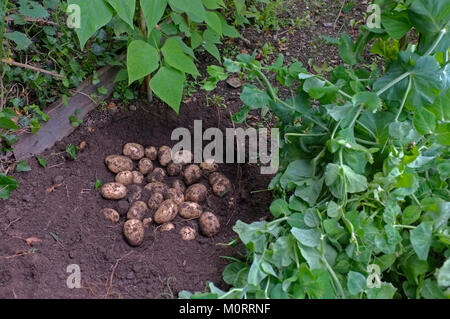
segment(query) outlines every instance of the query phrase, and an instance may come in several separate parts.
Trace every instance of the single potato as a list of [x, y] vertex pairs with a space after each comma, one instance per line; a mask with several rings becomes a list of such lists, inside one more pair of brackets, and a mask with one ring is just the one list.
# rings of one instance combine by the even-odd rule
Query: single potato
[[195, 239], [196, 237], [196, 230], [191, 227], [187, 226], [181, 228], [180, 233], [181, 236], [184, 241], [190, 241]]
[[103, 208], [100, 212], [103, 214], [106, 219], [114, 223], [118, 223], [120, 218], [119, 213], [115, 210], [111, 208]]
[[165, 167], [172, 161], [171, 154], [171, 148], [168, 146], [161, 146], [158, 151], [158, 159], [161, 166]]
[[182, 165], [181, 164], [177, 164], [172, 162], [172, 163], [169, 164], [166, 169], [169, 176], [177, 176], [181, 173], [182, 169]]
[[145, 190], [151, 193], [151, 194], [155, 193], [159, 193], [163, 194], [167, 191], [168, 187], [167, 185], [161, 182], [151, 182], [145, 186]]
[[155, 211], [156, 211], [164, 200], [164, 198], [163, 194], [155, 192], [151, 195], [149, 200], [148, 201], [148, 206], [150, 210]]
[[133, 177], [133, 183], [136, 184], [142, 184], [144, 180], [144, 176], [141, 172], [137, 171], [132, 171]]
[[144, 152], [146, 157], [153, 161], [157, 159], [158, 153], [157, 149], [153, 146], [148, 146], [150, 147], [145, 148]]
[[206, 187], [202, 184], [197, 183], [199, 184], [194, 184], [188, 187], [186, 191], [185, 197], [185, 201], [190, 201], [194, 202], [199, 203], [203, 202], [206, 199], [207, 191]]
[[119, 155], [110, 155], [105, 158], [105, 163], [109, 170], [114, 173], [117, 174], [123, 171], [132, 171], [134, 166], [133, 161], [129, 158], [125, 156]]
[[178, 189], [179, 190], [184, 193], [186, 189], [186, 187], [183, 181], [176, 179], [178, 180], [174, 180], [172, 184], [172, 188]]
[[195, 183], [199, 181], [201, 177], [201, 171], [199, 166], [195, 164], [189, 164], [185, 169], [183, 173], [185, 183], [188, 185], [194, 184]]
[[130, 219], [124, 223], [123, 232], [124, 236], [129, 244], [132, 246], [138, 246], [143, 243], [145, 233], [145, 229], [143, 224], [140, 220], [134, 219]]
[[200, 168], [206, 173], [216, 172], [218, 169], [218, 165], [215, 161], [215, 160], [211, 158], [209, 159], [205, 159], [205, 161], [200, 164]]
[[115, 183], [107, 183], [102, 186], [100, 192], [102, 196], [106, 199], [117, 200], [123, 199], [127, 194], [127, 188], [122, 184], [114, 182]]
[[179, 215], [184, 218], [189, 219], [193, 219], [198, 218], [201, 216], [202, 212], [202, 208], [198, 203], [192, 202], [184, 202], [179, 205]]
[[140, 159], [138, 163], [138, 168], [140, 172], [144, 175], [146, 175], [153, 170], [153, 165], [152, 161], [148, 158], [144, 157], [145, 158]]
[[172, 199], [168, 199], [163, 202], [155, 213], [153, 217], [154, 221], [158, 224], [162, 224], [170, 222], [175, 218], [178, 213], [178, 205]]
[[126, 186], [132, 184], [133, 182], [133, 173], [130, 171], [122, 171], [116, 175], [115, 180], [116, 182], [122, 184]]
[[218, 219], [213, 213], [209, 212], [205, 212], [200, 216], [199, 221], [199, 227], [202, 234], [208, 237], [212, 237], [218, 233], [220, 228], [220, 224]]
[[127, 215], [127, 219], [134, 219], [143, 220], [146, 213], [148, 209], [147, 205], [142, 201], [137, 201], [133, 203], [128, 211]]
[[175, 227], [174, 224], [169, 222], [170, 223], [166, 223], [160, 226], [160, 228], [159, 228], [161, 232], [167, 232], [172, 230], [176, 228]]
[[211, 175], [215, 175], [213, 177], [209, 179], [212, 187], [213, 193], [218, 196], [222, 197], [232, 190], [232, 186], [231, 182], [228, 178], [221, 174], [218, 174], [214, 173]]
[[148, 183], [155, 182], [162, 182], [166, 177], [166, 172], [163, 168], [159, 167], [156, 167], [152, 172], [148, 174], [146, 179]]
[[184, 202], [184, 194], [180, 190], [173, 188], [169, 188], [164, 194], [164, 198], [167, 199], [173, 199], [177, 205], [179, 205]]
[[128, 143], [124, 145], [123, 150], [123, 155], [130, 157], [133, 160], [139, 160], [144, 157], [144, 148], [142, 145], [135, 143]]

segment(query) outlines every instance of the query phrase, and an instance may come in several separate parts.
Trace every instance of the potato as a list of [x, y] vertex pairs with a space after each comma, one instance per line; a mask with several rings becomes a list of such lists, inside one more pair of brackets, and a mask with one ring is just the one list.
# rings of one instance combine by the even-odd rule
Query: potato
[[142, 184], [144, 180], [144, 177], [142, 173], [138, 171], [132, 171], [133, 177], [133, 183], [136, 184]]
[[178, 213], [178, 206], [172, 199], [168, 199], [163, 202], [155, 213], [153, 217], [155, 223], [159, 224], [163, 224], [171, 221], [175, 218]]
[[174, 153], [173, 155], [173, 159], [172, 159], [174, 163], [184, 165], [188, 164], [192, 162], [193, 156], [192, 152], [191, 152], [187, 150], [181, 150], [179, 151]]
[[163, 194], [167, 191], [168, 187], [167, 185], [161, 182], [153, 182], [151, 183], [150, 183], [145, 186], [145, 190], [149, 191], [151, 194], [155, 193], [159, 193]]
[[184, 193], [177, 189], [173, 188], [169, 188], [164, 194], [164, 198], [167, 199], [173, 199], [177, 205], [178, 205], [184, 202]]
[[144, 157], [144, 148], [142, 145], [135, 143], [128, 143], [124, 145], [123, 150], [123, 155], [130, 157], [133, 160], [139, 160]]
[[169, 222], [170, 223], [166, 223], [160, 226], [160, 228], [159, 228], [161, 232], [165, 232], [170, 231], [174, 229], [175, 229], [175, 228], [174, 224]]
[[158, 153], [157, 149], [153, 146], [148, 146], [150, 147], [145, 148], [144, 152], [146, 157], [153, 161], [157, 159]]
[[115, 180], [116, 182], [125, 185], [129, 185], [133, 183], [133, 175], [131, 171], [122, 171], [116, 175]]
[[222, 197], [232, 190], [232, 186], [231, 182], [228, 178], [223, 175], [219, 173], [220, 174], [212, 173], [213, 177], [210, 176], [209, 180], [211, 184], [213, 192], [216, 195]]
[[133, 203], [128, 211], [127, 215], [127, 219], [134, 219], [143, 220], [144, 216], [148, 209], [146, 204], [142, 201], [137, 201]]
[[138, 167], [140, 172], [144, 175], [146, 175], [153, 170], [153, 165], [152, 161], [148, 158], [142, 158], [138, 163]]
[[216, 181], [224, 175], [218, 172], [214, 172], [209, 175], [209, 182], [212, 187], [213, 183], [214, 185]]
[[110, 155], [105, 158], [105, 163], [110, 171], [116, 174], [117, 174], [123, 171], [132, 171], [133, 169], [133, 161], [129, 158], [125, 156], [119, 155]]
[[179, 205], [179, 215], [184, 218], [188, 219], [192, 219], [200, 217], [202, 213], [202, 208], [198, 203], [192, 202], [184, 202]]
[[148, 201], [148, 206], [150, 210], [155, 211], [156, 211], [164, 200], [164, 198], [163, 194], [159, 193], [153, 193]]
[[177, 164], [172, 162], [172, 163], [169, 164], [166, 169], [169, 176], [177, 176], [181, 173], [182, 169], [182, 165], [181, 164]]
[[186, 191], [185, 197], [185, 201], [190, 201], [198, 203], [202, 202], [206, 199], [207, 191], [206, 187], [202, 184], [197, 183], [199, 184], [194, 184], [189, 187]]
[[102, 213], [107, 220], [109, 220], [114, 223], [118, 223], [120, 218], [119, 213], [115, 210], [111, 208], [103, 208], [100, 212]]
[[209, 173], [214, 172], [218, 170], [218, 165], [213, 158], [209, 158], [211, 159], [205, 159], [205, 161], [200, 164], [200, 168], [207, 173]]
[[146, 217], [148, 218], [144, 218], [142, 222], [145, 229], [149, 228], [152, 222], [152, 218], [150, 217]]
[[141, 199], [142, 195], [142, 187], [137, 185], [129, 185], [127, 188], [128, 192], [128, 196], [127, 199], [129, 203], [132, 203], [136, 201]]
[[124, 223], [123, 232], [124, 235], [128, 243], [132, 246], [138, 246], [143, 243], [145, 232], [144, 226], [143, 224], [140, 220], [136, 219], [130, 219]]
[[172, 161], [171, 156], [171, 148], [167, 146], [161, 146], [158, 151], [158, 157], [160, 165], [164, 167], [166, 166]]
[[200, 216], [199, 221], [199, 226], [200, 230], [205, 236], [210, 237], [211, 237], [218, 233], [218, 232], [220, 228], [220, 224], [218, 219], [213, 213], [209, 212], [205, 212]]
[[179, 190], [184, 193], [186, 189], [186, 187], [183, 181], [176, 179], [178, 180], [174, 180], [172, 184], [172, 188], [178, 189]]
[[190, 185], [196, 183], [201, 177], [201, 171], [198, 165], [194, 164], [190, 164], [192, 165], [187, 166], [184, 171], [183, 173], [184, 179], [187, 185]]
[[191, 227], [187, 226], [183, 227], [182, 227], [180, 231], [180, 234], [183, 240], [186, 241], [194, 240], [196, 237], [196, 230]]
[[127, 196], [127, 188], [122, 184], [114, 182], [115, 183], [107, 183], [102, 186], [100, 192], [102, 196], [106, 199], [119, 200]]
[[163, 168], [157, 167], [152, 172], [148, 174], [146, 179], [148, 183], [149, 182], [161, 182], [165, 179], [166, 175], [166, 171]]

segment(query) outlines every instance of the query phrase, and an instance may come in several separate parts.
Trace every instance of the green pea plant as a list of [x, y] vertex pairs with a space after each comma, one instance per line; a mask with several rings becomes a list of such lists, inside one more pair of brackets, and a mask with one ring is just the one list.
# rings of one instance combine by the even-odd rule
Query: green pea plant
[[[228, 24], [219, 10], [225, 8], [225, 4], [220, 0], [101, 0], [95, 1], [67, 0], [69, 11], [74, 5], [78, 5], [80, 15], [79, 28], [75, 29], [82, 50], [90, 38], [100, 29], [107, 24], [111, 25], [119, 39], [127, 42], [127, 49], [126, 68], [117, 76], [128, 80], [129, 84], [141, 80], [146, 86], [149, 98], [154, 93], [174, 110], [179, 113], [187, 74], [195, 78], [200, 74], [195, 64], [195, 50], [205, 50], [220, 62], [222, 60], [217, 46], [223, 37], [240, 37], [239, 32], [232, 26]], [[69, 19], [76, 18], [70, 14]]]
[[[246, 75], [249, 82], [242, 87], [241, 99], [244, 104], [240, 112], [244, 119], [250, 110], [268, 108], [278, 120], [276, 126], [280, 131], [280, 169], [269, 185], [276, 198], [269, 207], [273, 220], [248, 223], [238, 221], [233, 228], [239, 237], [228, 245], [234, 245], [239, 241], [245, 245], [245, 254], [240, 258], [229, 258], [232, 262], [223, 270], [223, 280], [232, 287], [226, 292], [209, 283], [208, 292], [179, 292], [182, 298], [450, 298], [450, 227], [450, 193], [448, 187], [450, 172], [450, 98], [449, 37], [450, 2], [443, 0], [414, 0], [407, 3], [402, 11], [387, 11], [386, 15], [402, 15], [402, 20], [386, 22], [374, 29], [364, 29], [356, 41], [343, 34], [339, 42], [339, 51], [344, 64], [333, 69], [328, 77], [311, 73], [299, 62], [285, 66], [282, 54], [273, 65], [264, 66], [252, 55], [240, 54], [235, 61], [225, 60], [224, 65], [228, 73], [240, 72]], [[360, 67], [358, 54], [379, 39], [391, 40], [412, 32], [416, 41], [409, 43], [391, 59], [385, 61], [385, 68], [374, 70]], [[394, 37], [390, 36], [398, 26], [403, 30]], [[269, 81], [273, 74], [278, 81], [276, 86]], [[279, 97], [287, 91], [287, 98]]]

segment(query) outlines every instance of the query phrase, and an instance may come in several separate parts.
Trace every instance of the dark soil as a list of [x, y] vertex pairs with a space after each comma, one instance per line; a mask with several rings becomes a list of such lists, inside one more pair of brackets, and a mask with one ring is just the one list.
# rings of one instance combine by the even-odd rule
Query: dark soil
[[[122, 236], [125, 208], [117, 202], [104, 200], [93, 186], [97, 179], [107, 182], [114, 180], [114, 175], [107, 170], [103, 161], [108, 154], [120, 154], [124, 143], [131, 142], [158, 146], [175, 144], [170, 139], [172, 130], [178, 127], [193, 129], [194, 120], [203, 120], [203, 131], [209, 127], [234, 127], [229, 117], [240, 109], [239, 89], [232, 89], [222, 82], [212, 94], [223, 96], [225, 105], [207, 107], [205, 93], [200, 91], [187, 98], [178, 116], [166, 106], [156, 100], [152, 105], [142, 101], [122, 108], [104, 108], [93, 111], [75, 132], [42, 154], [48, 161], [47, 168], [42, 168], [35, 159], [29, 159], [32, 171], [15, 175], [20, 185], [8, 201], [0, 201], [0, 298], [176, 298], [180, 290], [204, 291], [208, 280], [223, 288], [227, 288], [220, 275], [228, 261], [220, 256], [238, 256], [238, 250], [217, 244], [229, 242], [237, 236], [231, 229], [238, 219], [247, 222], [268, 218], [268, 208], [273, 196], [268, 192], [250, 192], [266, 189], [271, 177], [260, 175], [259, 166], [247, 164], [222, 164], [220, 170], [230, 178], [235, 188], [234, 192], [223, 198], [216, 197], [211, 192], [203, 206], [218, 215], [222, 226], [219, 234], [210, 239], [199, 235], [196, 240], [189, 242], [182, 241], [177, 231], [184, 225], [197, 226], [196, 222], [176, 219], [176, 231], [162, 233], [153, 224], [146, 232], [144, 243], [135, 249], [127, 244]], [[280, 52], [307, 65], [309, 56], [313, 58], [313, 64], [320, 65], [326, 59], [330, 64], [338, 63], [337, 49], [318, 41], [319, 34], [337, 36], [341, 30], [341, 18], [335, 28], [331, 27], [340, 8], [337, 1], [322, 1], [324, 5], [317, 16], [312, 16], [313, 25], [299, 29], [257, 33], [255, 29], [249, 28], [244, 35], [250, 42], [241, 41], [233, 44], [239, 51], [260, 49], [264, 43], [270, 42], [277, 50], [273, 58]], [[67, 289], [66, 280], [70, 274], [66, 272], [67, 266], [75, 263], [81, 267], [82, 289]], [[119, 224], [113, 224], [100, 214], [100, 210], [106, 207], [116, 208], [122, 215]], [[67, 144], [79, 145], [83, 142], [87, 143], [75, 161], [69, 160], [65, 150]], [[299, 1], [292, 14], [302, 16], [310, 1]], [[205, 55], [200, 57], [199, 67], [218, 63]], [[288, 40], [281, 48], [278, 41], [283, 31]], [[352, 14], [359, 17], [364, 9], [356, 8]], [[29, 243], [31, 237], [41, 241]], [[260, 120], [255, 112], [254, 121]]]

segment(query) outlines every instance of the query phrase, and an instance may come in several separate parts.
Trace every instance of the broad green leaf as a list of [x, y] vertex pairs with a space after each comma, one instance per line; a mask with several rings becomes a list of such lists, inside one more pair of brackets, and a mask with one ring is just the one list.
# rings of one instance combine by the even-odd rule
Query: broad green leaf
[[5, 129], [16, 130], [20, 129], [19, 128], [15, 122], [10, 119], [6, 117], [0, 117], [0, 128]]
[[129, 84], [148, 75], [154, 71], [159, 67], [159, 54], [157, 50], [149, 44], [141, 40], [135, 40], [130, 43], [128, 47], [127, 54], [127, 64], [128, 78]]
[[38, 162], [42, 167], [46, 167], [47, 166], [47, 162], [48, 162], [45, 158], [40, 155], [36, 155], [36, 157], [38, 161]]
[[205, 21], [206, 17], [206, 11], [203, 5], [201, 0], [168, 0], [168, 2], [172, 8], [173, 9], [178, 12], [186, 12], [191, 19], [196, 22], [200, 22]]
[[351, 295], [355, 295], [361, 292], [366, 286], [366, 279], [364, 275], [358, 272], [350, 271], [347, 276], [347, 288]]
[[450, 160], [446, 160], [448, 161], [438, 164], [437, 169], [442, 179], [445, 180], [449, 178], [450, 176]]
[[234, 262], [226, 266], [223, 272], [223, 280], [230, 285], [231, 285], [235, 287], [242, 287], [247, 283], [248, 271], [249, 273], [249, 268], [247, 264], [239, 262]]
[[278, 218], [284, 215], [284, 216], [288, 216], [290, 213], [289, 206], [287, 202], [285, 200], [281, 199], [276, 199], [276, 200], [272, 202], [269, 209], [272, 214], [275, 218]]
[[240, 96], [241, 101], [246, 105], [250, 106], [253, 109], [259, 109], [264, 107], [268, 105], [268, 102], [270, 98], [268, 94], [264, 91], [260, 90], [260, 89], [253, 85], [246, 84], [243, 88], [242, 92]]
[[436, 119], [433, 113], [424, 108], [417, 108], [414, 117], [414, 125], [417, 131], [422, 134], [424, 135], [431, 134], [433, 133], [436, 127]]
[[242, 107], [240, 111], [232, 115], [232, 119], [234, 123], [242, 123], [247, 119], [248, 115], [251, 110], [249, 106], [247, 105], [246, 105]]
[[335, 218], [339, 217], [342, 213], [342, 211], [341, 207], [334, 202], [335, 201], [331, 201], [328, 203], [327, 210], [327, 215], [331, 218]]
[[5, 33], [4, 37], [12, 41], [16, 44], [16, 48], [19, 50], [26, 50], [31, 44], [32, 43], [28, 36], [21, 32], [16, 31], [8, 33]]
[[339, 53], [341, 57], [344, 62], [350, 65], [354, 65], [358, 63], [357, 56], [355, 55], [354, 48], [354, 43], [350, 36], [346, 34], [342, 34], [341, 38], [340, 38], [338, 46], [339, 50]]
[[211, 11], [206, 11], [206, 22], [209, 27], [217, 33], [217, 34], [222, 35], [222, 23], [219, 17], [219, 13]]
[[182, 48], [178, 41], [172, 38], [168, 38], [165, 43], [161, 50], [165, 59], [165, 62], [176, 69], [182, 71], [182, 72], [191, 74], [192, 76], [197, 77], [199, 73], [193, 61], [193, 59], [184, 53]]
[[411, 28], [411, 23], [409, 19], [408, 15], [405, 11], [399, 12], [389, 12], [381, 15], [381, 21], [387, 33], [393, 38], [397, 40], [401, 39]]
[[445, 123], [437, 126], [436, 131], [436, 138], [437, 142], [441, 144], [446, 146], [450, 146], [450, 123]]
[[167, 6], [167, 0], [140, 0], [140, 4], [144, 14], [148, 31], [149, 35], [153, 29], [159, 22], [163, 16]]
[[18, 162], [15, 169], [18, 172], [24, 172], [31, 171], [31, 168], [25, 160], [22, 160]]
[[316, 202], [321, 193], [322, 188], [323, 184], [323, 178], [319, 179], [315, 179], [311, 178], [312, 179], [306, 179], [301, 182], [296, 182], [297, 186], [295, 191], [295, 195], [299, 197], [305, 201], [312, 207]]
[[27, 17], [39, 19], [39, 18], [44, 19], [48, 18], [49, 14], [47, 10], [40, 4], [36, 1], [26, 0], [19, 0], [19, 13]]
[[436, 282], [430, 279], [426, 279], [421, 283], [420, 292], [421, 296], [426, 299], [445, 299], [445, 298], [442, 292], [439, 288]]
[[402, 215], [402, 224], [409, 225], [413, 224], [415, 222], [419, 219], [421, 214], [421, 210], [419, 206], [414, 205], [410, 205], [403, 210]]
[[283, 174], [280, 180], [280, 185], [284, 188], [290, 183], [301, 183], [307, 177], [311, 177], [312, 173], [312, 168], [310, 163], [308, 160], [300, 159], [294, 161], [289, 164], [286, 170]]
[[371, 288], [366, 290], [367, 298], [370, 299], [392, 299], [397, 289], [390, 283], [388, 283], [382, 282], [380, 288]]
[[134, 28], [133, 20], [135, 12], [135, 10], [136, 0], [107, 0], [107, 1], [114, 9], [117, 13], [120, 18], [124, 21], [132, 28]]
[[416, 228], [410, 231], [410, 237], [411, 243], [416, 253], [420, 260], [427, 260], [428, 255], [431, 244], [432, 236], [432, 222], [423, 222]]
[[342, 198], [345, 189], [348, 193], [354, 193], [361, 192], [367, 189], [367, 179], [365, 176], [355, 173], [349, 166], [345, 165], [341, 166], [333, 163], [329, 163], [326, 168], [325, 173], [325, 179], [326, 185], [330, 187], [330, 189], [333, 195], [338, 198]]
[[152, 78], [150, 82], [151, 88], [154, 93], [162, 100], [168, 104], [176, 113], [178, 113], [183, 93], [184, 86], [185, 80], [185, 76], [182, 72], [166, 67], [161, 67], [159, 71]]
[[445, 288], [450, 286], [450, 259], [447, 259], [439, 270], [437, 276], [437, 281], [438, 285]]
[[85, 45], [88, 40], [95, 32], [108, 23], [109, 23], [113, 16], [113, 10], [109, 7], [105, 1], [68, 0], [68, 5], [74, 4], [79, 6], [81, 11], [81, 15], [80, 28], [74, 29], [78, 36], [81, 48], [83, 50]]
[[320, 245], [320, 240], [321, 236], [320, 232], [316, 229], [302, 229], [294, 227], [291, 230], [292, 235], [303, 245], [305, 246], [314, 248]]
[[356, 106], [362, 105], [363, 106], [373, 113], [374, 113], [380, 110], [382, 105], [382, 102], [378, 95], [372, 92], [360, 92], [353, 96], [353, 104]]
[[3, 173], [0, 173], [0, 199], [8, 199], [10, 195], [10, 193], [16, 189], [18, 189], [17, 188], [19, 184], [18, 183], [13, 177], [4, 175]]

